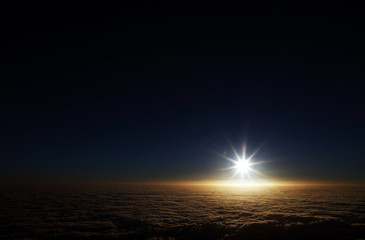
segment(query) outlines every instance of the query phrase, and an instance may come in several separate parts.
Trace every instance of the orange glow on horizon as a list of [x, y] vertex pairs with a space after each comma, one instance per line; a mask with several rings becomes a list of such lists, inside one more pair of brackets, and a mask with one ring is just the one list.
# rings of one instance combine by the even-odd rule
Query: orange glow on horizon
[[321, 187], [329, 186], [327, 187], [334, 186], [365, 186], [365, 183], [353, 182], [316, 181], [281, 181], [279, 180], [275, 181], [257, 182], [243, 183], [239, 181], [217, 181], [212, 180], [208, 181], [158, 181], [136, 182], [118, 182], [124, 184], [149, 185], [155, 185], [178, 186], [196, 186], [219, 187], [234, 187], [253, 188], [282, 187]]

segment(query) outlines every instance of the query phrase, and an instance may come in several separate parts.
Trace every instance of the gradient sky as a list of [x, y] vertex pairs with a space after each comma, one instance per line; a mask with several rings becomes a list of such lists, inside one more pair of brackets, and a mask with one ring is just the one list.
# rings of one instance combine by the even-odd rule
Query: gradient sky
[[5, 179], [28, 178], [126, 180], [192, 180], [221, 177], [217, 169], [229, 166], [228, 162], [213, 152], [233, 154], [229, 146], [229, 139], [238, 149], [247, 133], [249, 153], [266, 141], [256, 159], [269, 160], [261, 169], [267, 175], [275, 178], [299, 180], [364, 180], [365, 165], [364, 138], [365, 130], [364, 89], [361, 83], [364, 79], [364, 15], [354, 7], [319, 6], [309, 9], [305, 6], [223, 6], [219, 5], [201, 6], [103, 6], [38, 5], [18, 2], [2, 6], [6, 13], [1, 15], [2, 28], [1, 61], [1, 128], [0, 175]]

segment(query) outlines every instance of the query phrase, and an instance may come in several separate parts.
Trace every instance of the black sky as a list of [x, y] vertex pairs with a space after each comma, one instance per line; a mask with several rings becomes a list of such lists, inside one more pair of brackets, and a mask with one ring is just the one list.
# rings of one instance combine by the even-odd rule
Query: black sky
[[202, 5], [96, 5], [40, 4], [15, 2], [2, 6], [1, 75], [2, 83], [1, 106], [1, 175], [3, 179], [30, 178], [61, 178], [139, 180], [201, 179], [214, 176], [216, 169], [227, 166], [227, 162], [213, 153], [226, 151], [231, 155], [227, 138], [238, 148], [242, 143], [244, 134], [248, 131], [249, 151], [267, 141], [257, 158], [271, 160], [261, 169], [269, 176], [286, 179], [327, 180], [364, 180], [365, 167], [363, 146], [365, 129], [364, 98], [364, 13], [358, 6], [310, 5], [266, 5], [248, 6], [212, 4]]

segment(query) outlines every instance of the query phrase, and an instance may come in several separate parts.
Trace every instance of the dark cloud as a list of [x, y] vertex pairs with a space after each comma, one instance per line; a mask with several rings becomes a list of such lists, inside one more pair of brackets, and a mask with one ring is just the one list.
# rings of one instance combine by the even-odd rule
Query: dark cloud
[[272, 188], [264, 191], [220, 188], [131, 186], [102, 186], [89, 188], [81, 187], [57, 188], [57, 190], [49, 188], [4, 188], [0, 193], [0, 239], [361, 239], [365, 238], [365, 191], [353, 191], [353, 189], [316, 189]]

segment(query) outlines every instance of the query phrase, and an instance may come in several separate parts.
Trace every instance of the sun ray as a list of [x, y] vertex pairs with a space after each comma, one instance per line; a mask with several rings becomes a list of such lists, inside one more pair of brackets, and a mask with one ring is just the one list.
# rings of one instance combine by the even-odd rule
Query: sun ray
[[265, 142], [263, 142], [251, 155], [247, 158], [249, 161], [258, 153], [265, 144]]
[[246, 159], [247, 144], [247, 135], [245, 134], [244, 140], [242, 148], [242, 159]]
[[239, 161], [237, 161], [235, 160], [226, 156], [222, 155], [222, 157], [229, 161], [230, 161], [235, 164]]
[[263, 177], [264, 177], [266, 176], [262, 173], [256, 170], [251, 168], [250, 171], [254, 172], [254, 173], [259, 175]]
[[251, 166], [262, 164], [267, 162], [265, 161], [259, 161], [253, 162], [251, 161], [252, 159], [250, 161], [250, 166]]
[[233, 169], [237, 169], [236, 168], [235, 166], [230, 166], [232, 167], [228, 167], [219, 169], [220, 171], [224, 171]]
[[230, 180], [234, 178], [239, 172], [238, 170], [236, 171], [235, 172], [231, 177]]
[[235, 155], [238, 160], [240, 159], [240, 157], [237, 152], [233, 145], [230, 141], [228, 138], [228, 140], [232, 150], [233, 151]]

